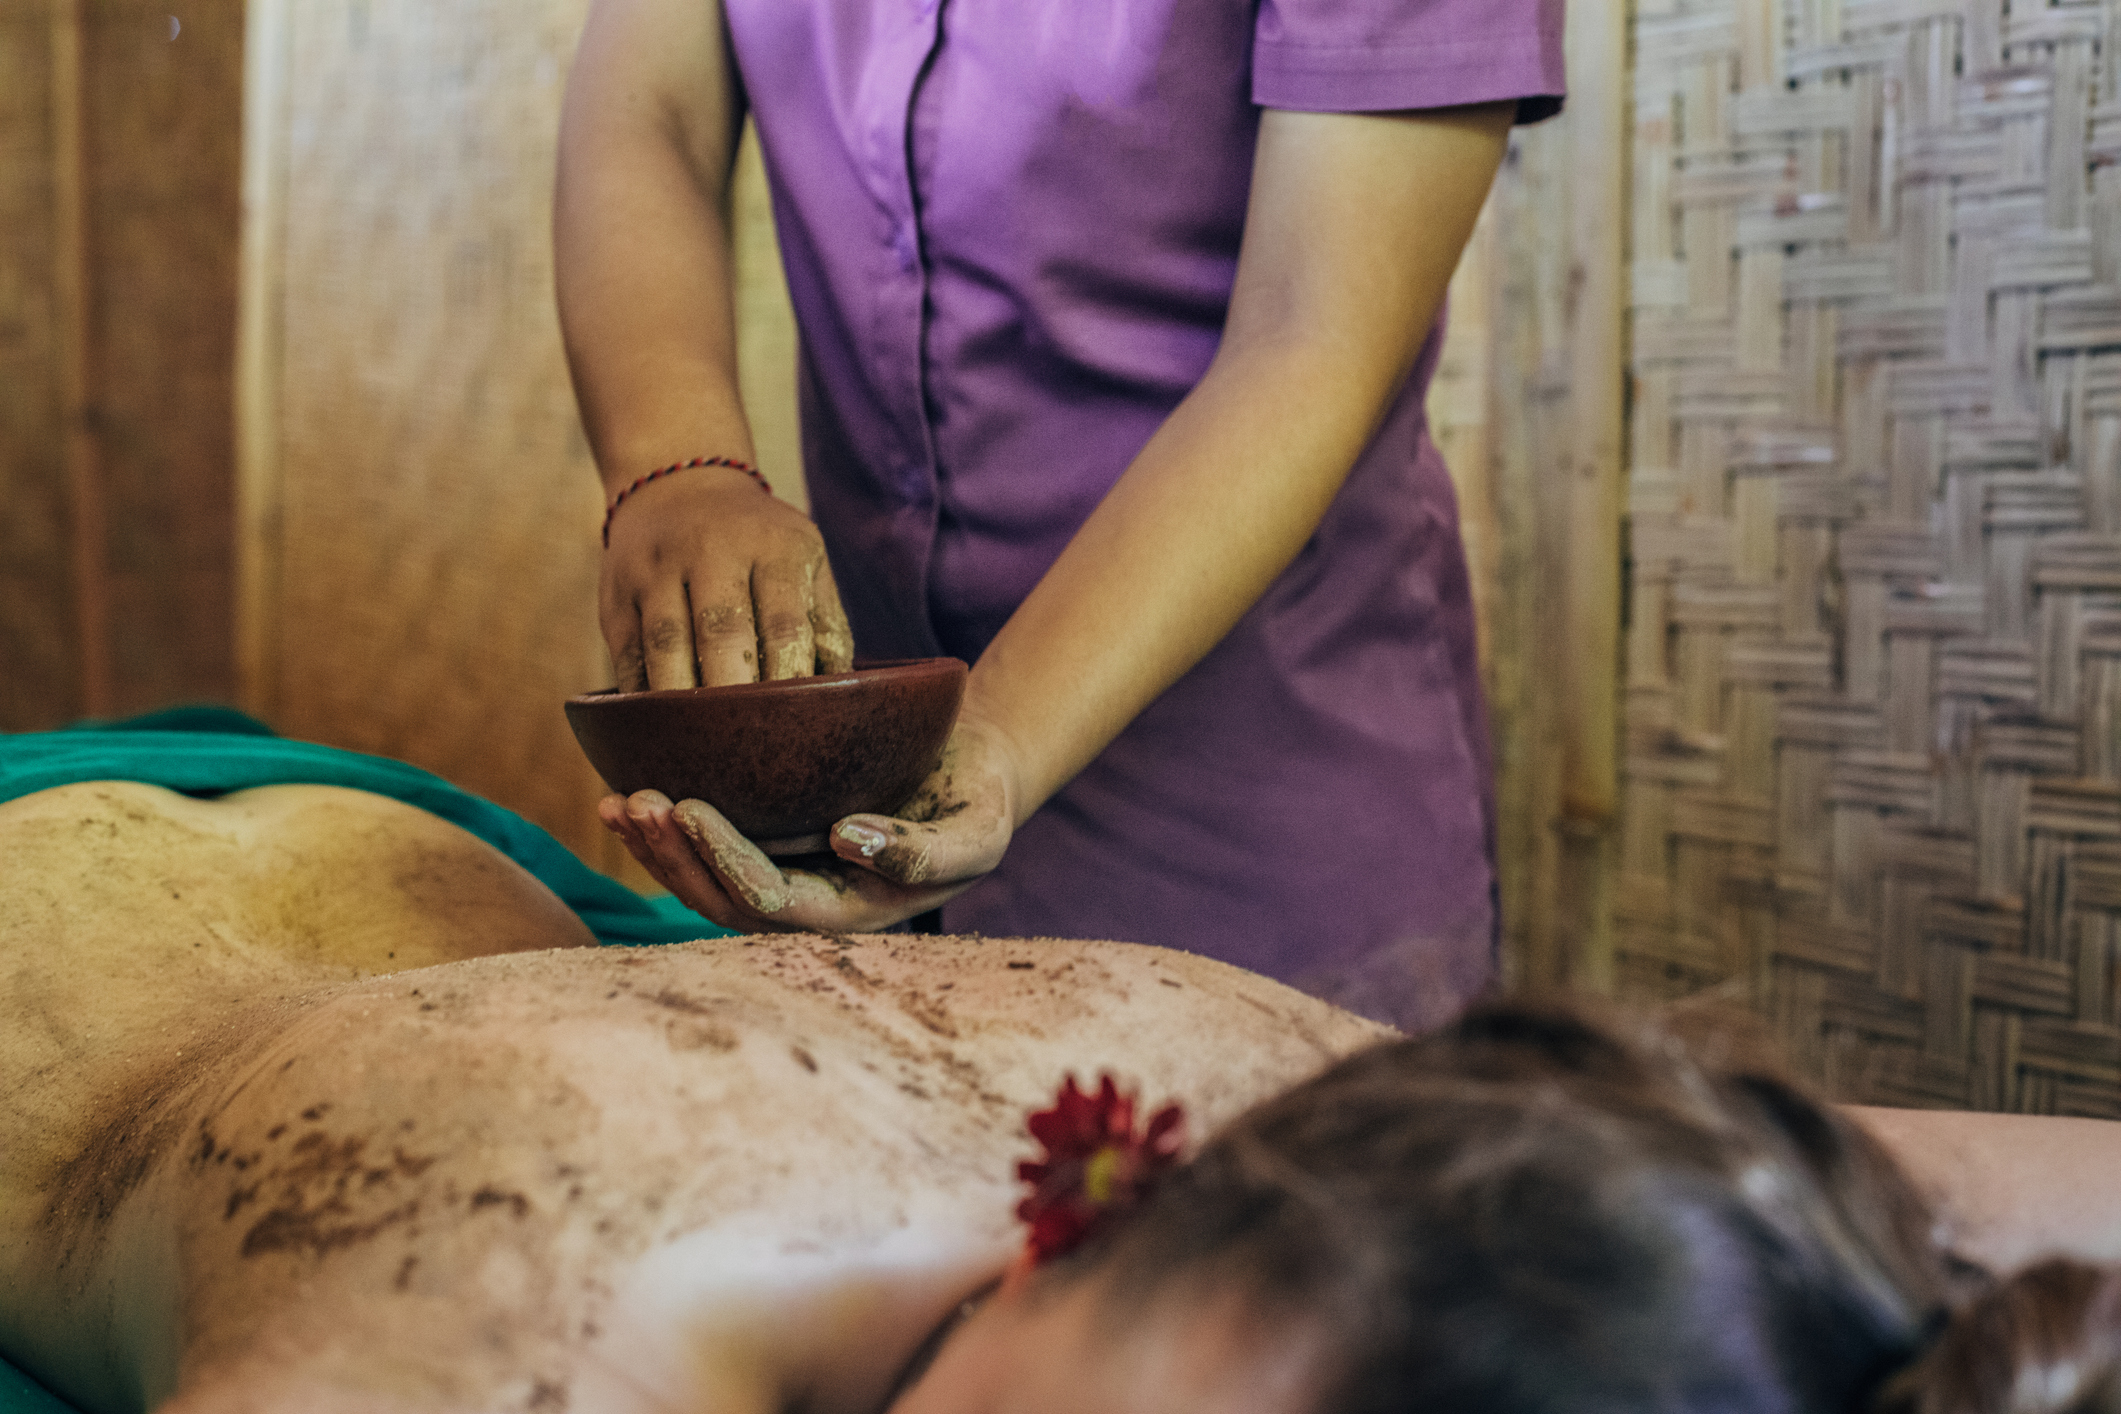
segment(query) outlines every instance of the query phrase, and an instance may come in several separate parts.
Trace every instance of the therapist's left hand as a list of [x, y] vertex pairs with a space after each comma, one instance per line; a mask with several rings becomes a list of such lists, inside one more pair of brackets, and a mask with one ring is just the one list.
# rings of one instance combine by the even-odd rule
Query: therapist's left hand
[[997, 866], [1009, 842], [1022, 795], [1018, 753], [1001, 731], [973, 717], [960, 717], [937, 767], [897, 816], [855, 815], [836, 822], [829, 836], [835, 863], [782, 869], [708, 804], [694, 799], [674, 803], [657, 791], [604, 797], [598, 815], [650, 874], [682, 902], [717, 924], [742, 932], [871, 932], [935, 908]]

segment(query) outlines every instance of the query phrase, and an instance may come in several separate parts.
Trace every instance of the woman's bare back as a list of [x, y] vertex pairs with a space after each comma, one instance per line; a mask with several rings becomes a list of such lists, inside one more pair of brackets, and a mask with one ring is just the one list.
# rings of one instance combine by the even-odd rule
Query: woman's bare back
[[84, 1401], [113, 1408], [236, 1386], [314, 1407], [335, 1389], [349, 1408], [526, 1408], [724, 1396], [850, 1407], [875, 1399], [922, 1330], [1009, 1247], [1010, 1161], [1022, 1152], [1021, 1120], [1067, 1072], [1112, 1068], [1156, 1098], [1179, 1093], [1205, 1127], [1371, 1037], [1375, 1029], [1269, 982], [1199, 959], [1124, 944], [915, 938], [747, 938], [645, 950], [586, 949], [579, 923], [515, 866], [453, 827], [378, 797], [299, 786], [200, 803], [134, 785], [70, 787], [0, 807], [0, 957], [17, 977], [0, 1029], [11, 1098], [0, 1102], [0, 1138], [11, 1156], [0, 1200], [0, 1284], [26, 1295], [6, 1312], [5, 1348]]

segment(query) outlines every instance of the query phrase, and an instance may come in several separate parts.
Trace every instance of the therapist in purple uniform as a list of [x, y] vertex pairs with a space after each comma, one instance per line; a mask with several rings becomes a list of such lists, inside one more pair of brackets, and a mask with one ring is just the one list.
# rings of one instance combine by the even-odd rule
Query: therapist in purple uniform
[[871, 930], [940, 906], [947, 930], [1132, 939], [1208, 953], [1407, 1026], [1441, 1019], [1492, 979], [1490, 766], [1453, 492], [1422, 416], [1446, 285], [1500, 159], [1508, 125], [1555, 112], [1562, 86], [1560, 0], [595, 0], [568, 88], [556, 215], [559, 303], [578, 394], [609, 500], [650, 470], [700, 457], [753, 458], [736, 385], [725, 189], [746, 105], [760, 130], [800, 337], [805, 467], [815, 524], [730, 466], [695, 466], [643, 485], [610, 516], [600, 613], [622, 686], [680, 687], [840, 670], [851, 657], [960, 656], [976, 664], [946, 760], [902, 818], [851, 816], [833, 829], [837, 866], [780, 871], [702, 802], [609, 797], [601, 816], [660, 881], [710, 919], [740, 929]]

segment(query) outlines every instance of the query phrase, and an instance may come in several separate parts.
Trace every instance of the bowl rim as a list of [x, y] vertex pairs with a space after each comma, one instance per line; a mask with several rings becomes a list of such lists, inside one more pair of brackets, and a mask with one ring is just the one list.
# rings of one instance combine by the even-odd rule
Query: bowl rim
[[612, 687], [572, 696], [565, 700], [568, 707], [654, 700], [716, 700], [766, 694], [791, 694], [934, 676], [952, 676], [970, 672], [965, 661], [951, 656], [907, 659], [863, 660], [848, 672], [778, 680], [705, 687], [627, 691]]

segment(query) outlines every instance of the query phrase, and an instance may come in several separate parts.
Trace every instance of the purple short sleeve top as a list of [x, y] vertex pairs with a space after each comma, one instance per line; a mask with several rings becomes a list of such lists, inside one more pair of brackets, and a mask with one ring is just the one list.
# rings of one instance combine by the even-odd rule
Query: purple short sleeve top
[[1549, 0], [1505, 0], [1492, 4], [1453, 0], [1414, 0], [1410, 3], [1379, 3], [1375, 0], [1259, 0], [1253, 57], [1253, 100], [1262, 107], [1331, 112], [1382, 111], [1452, 106], [1517, 99], [1519, 122], [1535, 122], [1559, 111], [1562, 95], [1562, 6]]
[[[1562, 92], [1559, 0], [724, 0], [728, 27], [764, 151], [799, 334], [804, 455], [812, 505], [865, 656], [978, 655], [1214, 356], [1234, 275], [1261, 106], [1366, 112], [1517, 99], [1521, 119], [1552, 113]], [[1412, 379], [1308, 547], [1234, 632], [1019, 832], [1001, 868], [945, 910], [953, 929], [1134, 939], [1203, 951], [1406, 1021], [1441, 1013], [1486, 982], [1492, 967], [1487, 759], [1467, 586], [1449, 480], [1427, 437], [1420, 404], [1435, 361], [1435, 334]]]

